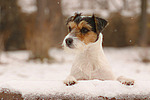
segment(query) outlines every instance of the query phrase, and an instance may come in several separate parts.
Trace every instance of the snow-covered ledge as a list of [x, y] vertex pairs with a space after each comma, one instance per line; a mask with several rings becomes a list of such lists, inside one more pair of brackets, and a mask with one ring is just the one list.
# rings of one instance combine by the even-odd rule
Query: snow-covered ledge
[[22, 99], [30, 100], [42, 99], [86, 99], [124, 99], [143, 99], [145, 98], [150, 99], [150, 81], [136, 81], [134, 86], [126, 86], [116, 81], [106, 81], [93, 80], [89, 81], [79, 81], [76, 85], [70, 86], [65, 86], [62, 81], [11, 81], [4, 83], [0, 84], [0, 98], [4, 100], [9, 100], [19, 98], [19, 100]]

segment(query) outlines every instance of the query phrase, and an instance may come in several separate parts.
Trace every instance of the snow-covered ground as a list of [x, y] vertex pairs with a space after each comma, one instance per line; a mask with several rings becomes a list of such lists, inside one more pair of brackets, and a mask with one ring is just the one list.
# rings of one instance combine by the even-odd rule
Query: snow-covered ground
[[[55, 49], [51, 49], [50, 54], [52, 56], [57, 60], [57, 62], [50, 64], [46, 63], [34, 62], [32, 61], [28, 62], [26, 61], [28, 57], [29, 53], [30, 52], [24, 51], [15, 51], [11, 52], [3, 53], [1, 59], [4, 64], [0, 64], [0, 88], [4, 88], [16, 89], [17, 91], [21, 91], [24, 95], [26, 94], [38, 92], [40, 91], [44, 93], [50, 92], [54, 93], [59, 91], [59, 92], [72, 90], [68, 89], [64, 84], [63, 86], [63, 80], [66, 78], [70, 71], [72, 62], [74, 57], [72, 54], [68, 54], [63, 51], [64, 50], [53, 48]], [[131, 92], [138, 91], [138, 92], [143, 91], [142, 93], [146, 92], [145, 88], [146, 89], [150, 89], [150, 77], [150, 63], [144, 63], [140, 62], [140, 57], [139, 55], [144, 52], [146, 52], [141, 48], [137, 47], [115, 48], [107, 48], [109, 47], [103, 49], [112, 67], [114, 73], [118, 76], [122, 75], [128, 77], [135, 79], [136, 82], [137, 80], [137, 85], [138, 89], [134, 87], [133, 91], [132, 91], [128, 88], [126, 88], [119, 83], [120, 82], [116, 83], [112, 81], [107, 81], [106, 83], [101, 81], [95, 80], [94, 82], [92, 81], [82, 81], [72, 87], [76, 88], [74, 92], [79, 91], [76, 93], [83, 94], [88, 91], [88, 93], [93, 93], [91, 89], [95, 89], [101, 86], [102, 85], [104, 90], [103, 90], [102, 94], [105, 96], [110, 96], [114, 94], [115, 94], [114, 89], [118, 87], [124, 89], [122, 93], [131, 91]], [[107, 89], [111, 92], [113, 90], [114, 92], [111, 93], [107, 93]], [[102, 91], [96, 91], [98, 92], [94, 93], [95, 95], [101, 92]], [[110, 84], [116, 85], [112, 88]], [[87, 82], [87, 86], [84, 85], [84, 82]], [[81, 90], [83, 87], [88, 89]], [[150, 93], [150, 90], [148, 90], [148, 93]], [[92, 85], [96, 86], [98, 87], [92, 87], [94, 86]], [[106, 88], [107, 87], [106, 91], [104, 88]], [[44, 89], [48, 89], [49, 90], [44, 90]], [[150, 52], [150, 47], [149, 50]], [[139, 83], [142, 82], [144, 83]], [[139, 87], [142, 86], [144, 87]]]
[[[27, 62], [27, 61], [29, 54], [27, 51], [15, 51], [4, 53], [2, 55], [1, 59], [4, 64], [0, 64], [0, 83], [12, 80], [42, 80], [40, 81], [47, 80], [64, 80], [67, 75], [68, 75], [71, 68], [71, 65], [74, 57], [73, 54], [68, 54], [63, 51], [63, 50], [54, 48], [50, 51], [50, 55], [56, 59], [58, 61], [55, 63], [50, 64], [46, 63], [34, 62], [33, 61]], [[105, 55], [106, 55], [115, 74], [118, 76], [122, 75], [130, 77], [135, 79], [138, 80], [150, 81], [150, 63], [144, 63], [140, 62], [140, 56], [142, 52], [146, 52], [141, 48], [135, 47], [129, 47], [127, 48], [104, 48]]]

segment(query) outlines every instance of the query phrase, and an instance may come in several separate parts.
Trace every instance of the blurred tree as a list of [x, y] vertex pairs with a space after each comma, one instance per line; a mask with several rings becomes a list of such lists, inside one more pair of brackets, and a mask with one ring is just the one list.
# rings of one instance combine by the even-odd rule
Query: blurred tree
[[107, 46], [111, 46], [120, 47], [127, 46], [126, 37], [127, 39], [126, 35], [127, 31], [127, 23], [125, 21], [125, 17], [124, 17], [119, 13], [112, 13], [110, 18], [108, 19], [109, 21], [108, 20], [109, 24], [108, 26], [104, 31], [104, 45]]
[[1, 52], [4, 48], [4, 46], [6, 50], [10, 49], [10, 47], [13, 47], [13, 49], [24, 48], [23, 42], [24, 42], [23, 36], [22, 36], [24, 32], [23, 29], [22, 21], [21, 16], [20, 9], [17, 4], [17, 0], [0, 0], [0, 50]]
[[[96, 5], [97, 4], [98, 4], [100, 8], [101, 9], [108, 10], [109, 6], [107, 5], [109, 5], [109, 1], [107, 0], [97, 0], [93, 1], [89, 0], [90, 2], [95, 2]], [[91, 3], [93, 4], [94, 4], [94, 3]], [[93, 6], [94, 6], [95, 5], [93, 5]]]
[[[50, 57], [48, 53], [50, 46], [55, 46], [59, 44], [57, 43], [60, 43], [63, 37], [64, 31], [64, 25], [62, 12], [61, 7], [61, 2], [57, 0], [37, 0], [37, 9], [36, 20], [34, 25], [34, 31], [27, 31], [33, 36], [29, 36], [27, 37], [30, 42], [26, 42], [28, 46], [27, 45], [28, 49], [32, 51], [29, 60], [34, 60], [39, 59], [43, 62], [44, 59], [47, 59], [48, 62], [54, 61], [55, 60], [51, 57]], [[33, 30], [33, 29], [30, 28], [30, 30]], [[30, 41], [31, 40], [33, 41]]]
[[147, 17], [147, 0], [141, 0], [141, 12], [140, 16], [139, 29], [139, 37], [138, 41], [139, 39], [139, 44], [142, 46], [146, 46], [147, 44], [147, 40], [148, 42], [147, 37], [148, 37], [147, 26], [147, 20], [148, 22]]
[[84, 7], [84, 1], [86, 0], [80, 0], [80, 4], [79, 9], [83, 9]]
[[65, 25], [64, 18], [62, 11], [61, 0], [48, 0], [47, 7], [48, 5], [48, 22], [50, 25], [49, 24], [50, 28], [49, 31], [50, 31], [52, 35], [50, 36], [52, 37], [51, 40], [52, 44], [50, 45], [56, 46], [60, 45], [63, 39], [65, 34], [67, 33]]
[[0, 36], [3, 37], [1, 41], [1, 45], [2, 44], [4, 45], [1, 47], [5, 47], [5, 50], [9, 50], [24, 49], [25, 47], [24, 40], [24, 36], [23, 36], [25, 32], [24, 33], [24, 29], [23, 22], [21, 12], [19, 6], [17, 4], [17, 0], [0, 0], [0, 5], [1, 9], [0, 7], [1, 12], [0, 19]]
[[32, 39], [31, 44], [27, 44], [30, 45], [29, 48], [32, 52], [29, 59], [32, 60], [40, 59], [42, 62], [45, 58], [49, 60], [50, 58], [51, 60], [51, 58], [48, 53], [50, 45], [49, 44], [49, 38], [48, 34], [49, 36], [47, 29], [48, 27], [44, 24], [46, 24], [46, 11], [45, 13], [47, 1], [45, 0], [37, 0], [37, 13], [35, 22], [34, 31], [33, 35], [31, 39]]
[[[148, 26], [147, 21], [148, 21], [147, 16], [147, 0], [141, 0], [141, 11], [139, 25], [139, 45], [143, 47], [149, 46], [148, 45], [148, 31], [147, 26], [148, 28], [147, 24]], [[150, 57], [149, 59], [150, 53], [149, 48], [144, 48], [144, 52], [141, 53], [141, 58], [142, 62], [146, 63], [150, 62]]]

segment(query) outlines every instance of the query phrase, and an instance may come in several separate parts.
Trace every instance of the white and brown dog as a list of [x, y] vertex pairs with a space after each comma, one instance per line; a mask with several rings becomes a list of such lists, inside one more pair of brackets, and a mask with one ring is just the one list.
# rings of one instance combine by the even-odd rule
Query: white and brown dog
[[93, 16], [82, 16], [81, 13], [75, 13], [75, 15], [68, 18], [67, 23], [66, 22], [68, 29], [69, 33], [68, 34], [65, 38], [63, 42], [63, 46], [65, 50], [67, 50], [72, 51], [76, 53], [76, 57], [73, 63], [70, 75], [67, 78], [64, 82], [67, 86], [70, 85], [77, 83], [77, 80], [90, 80], [94, 79], [105, 80], [117, 80], [124, 84], [128, 85], [132, 85], [134, 84], [134, 80], [123, 77], [122, 76], [118, 78], [115, 77], [106, 58], [103, 51], [102, 46], [102, 42], [103, 36], [101, 32], [103, 31], [103, 30], [107, 25], [107, 21], [101, 18]]

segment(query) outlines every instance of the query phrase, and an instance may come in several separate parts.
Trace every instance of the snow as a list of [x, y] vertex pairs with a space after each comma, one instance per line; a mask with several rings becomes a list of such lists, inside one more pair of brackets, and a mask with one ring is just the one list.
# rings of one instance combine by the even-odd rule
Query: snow
[[[51, 93], [52, 95], [56, 95], [59, 94], [59, 95], [63, 94], [67, 96], [68, 95], [74, 95], [81, 96], [81, 95], [86, 97], [87, 98], [99, 96], [112, 97], [114, 97], [123, 94], [128, 94], [133, 96], [137, 95], [146, 94], [150, 94], [150, 90], [150, 86], [147, 86], [147, 84], [150, 84], [150, 82], [140, 82], [142, 81], [136, 82], [137, 83], [133, 86], [127, 86], [123, 85], [120, 83], [116, 81], [103, 81], [95, 80], [92, 80], [88, 81], [81, 81], [77, 84], [73, 86], [68, 86], [68, 87], [64, 85], [61, 81], [13, 81], [6, 83], [0, 86], [2, 87], [6, 87], [12, 90], [19, 91], [21, 91], [24, 97], [28, 96], [27, 95], [27, 94], [38, 95], [48, 95]], [[148, 90], [149, 92], [147, 92]]]
[[[146, 95], [150, 94], [150, 63], [145, 64], [140, 61], [140, 57], [139, 54], [145, 52], [144, 49], [137, 47], [128, 47], [124, 48], [104, 48], [104, 51], [112, 67], [113, 71], [117, 76], [121, 76], [122, 75], [131, 78], [135, 79], [135, 85], [133, 86], [127, 86], [123, 85], [117, 81], [102, 81], [98, 80], [78, 81], [77, 85], [72, 86], [68, 86], [68, 87], [63, 84], [63, 81], [69, 74], [74, 56], [72, 54], [68, 54], [64, 52], [60, 49], [53, 48], [50, 52], [51, 56], [52, 56], [58, 61], [52, 64], [35, 62], [32, 61], [28, 62], [26, 61], [28, 57], [29, 53], [28, 51], [16, 51], [12, 52], [2, 53], [2, 57], [1, 57], [3, 64], [0, 65], [0, 89], [5, 88], [9, 89], [12, 91], [18, 91], [25, 97], [29, 95], [29, 94], [36, 95], [50, 95], [48, 94], [55, 95], [63, 95], [61, 94], [68, 96], [70, 95], [83, 96], [87, 98], [101, 96], [111, 97], [118, 96], [122, 94], [126, 94], [131, 96], [140, 95]], [[149, 50], [150, 52], [150, 48], [148, 48]]]
[[21, 7], [21, 10], [26, 13], [32, 13], [36, 11], [37, 11], [36, 2], [35, 4], [36, 0], [18, 0], [18, 5], [22, 6]]

